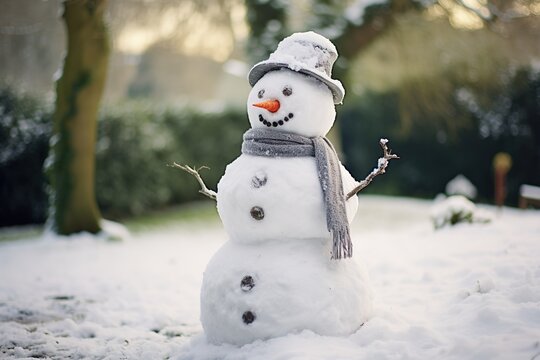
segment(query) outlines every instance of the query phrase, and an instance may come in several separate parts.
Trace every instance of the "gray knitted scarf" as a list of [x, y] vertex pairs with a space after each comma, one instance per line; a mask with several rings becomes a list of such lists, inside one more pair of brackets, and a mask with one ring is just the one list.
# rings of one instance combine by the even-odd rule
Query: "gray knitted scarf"
[[310, 138], [295, 134], [265, 129], [250, 129], [243, 135], [242, 153], [256, 156], [275, 157], [315, 157], [318, 173], [319, 181], [323, 192], [325, 205], [328, 231], [332, 233], [333, 241], [332, 259], [352, 257], [352, 245], [346, 211], [339, 159], [334, 148], [328, 139], [324, 137], [316, 137]]

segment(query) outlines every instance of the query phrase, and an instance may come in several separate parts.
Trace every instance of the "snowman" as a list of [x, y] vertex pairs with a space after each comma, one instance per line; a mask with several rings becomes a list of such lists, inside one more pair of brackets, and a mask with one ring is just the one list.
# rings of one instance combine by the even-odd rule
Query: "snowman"
[[339, 336], [349, 335], [359, 329], [371, 313], [371, 299], [367, 276], [361, 267], [353, 260], [349, 226], [357, 211], [358, 201], [356, 196], [346, 199], [345, 195], [358, 184], [340, 162], [330, 142], [325, 137], [335, 121], [335, 105], [342, 102], [344, 90], [340, 82], [331, 78], [332, 67], [337, 57], [336, 48], [327, 38], [312, 32], [294, 34], [281, 41], [276, 50], [268, 59], [255, 65], [248, 76], [252, 89], [247, 100], [247, 110], [251, 128], [244, 135], [241, 155], [228, 166], [218, 185], [217, 208], [229, 239], [211, 259], [204, 273], [201, 294], [201, 322], [209, 342], [216, 344], [227, 343], [239, 345], [308, 330], [322, 335]]

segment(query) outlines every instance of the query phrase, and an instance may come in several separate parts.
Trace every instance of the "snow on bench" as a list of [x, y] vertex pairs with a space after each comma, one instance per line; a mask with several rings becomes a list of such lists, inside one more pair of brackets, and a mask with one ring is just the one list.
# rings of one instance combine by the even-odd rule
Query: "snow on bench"
[[520, 197], [519, 204], [520, 208], [526, 208], [529, 204], [533, 205], [540, 206], [540, 187], [531, 185], [524, 184], [520, 186]]

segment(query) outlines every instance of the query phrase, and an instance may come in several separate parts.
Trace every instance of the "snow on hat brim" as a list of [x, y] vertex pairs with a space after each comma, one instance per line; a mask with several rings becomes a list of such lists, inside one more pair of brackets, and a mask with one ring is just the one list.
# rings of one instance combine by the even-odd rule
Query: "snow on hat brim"
[[344, 88], [339, 80], [332, 79], [322, 72], [315, 71], [308, 69], [304, 66], [291, 66], [291, 64], [273, 62], [266, 60], [268, 61], [263, 61], [253, 66], [248, 75], [248, 79], [249, 83], [252, 87], [267, 73], [274, 70], [278, 70], [284, 68], [301, 73], [316, 78], [328, 86], [332, 93], [334, 102], [336, 104], [341, 104], [343, 100], [345, 92]]

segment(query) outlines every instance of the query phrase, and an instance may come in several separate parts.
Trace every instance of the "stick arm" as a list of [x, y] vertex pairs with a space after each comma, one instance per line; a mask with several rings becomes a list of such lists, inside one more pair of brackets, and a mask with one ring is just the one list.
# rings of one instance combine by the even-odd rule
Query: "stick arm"
[[200, 191], [198, 192], [214, 200], [216, 200], [217, 196], [216, 192], [210, 189], [208, 189], [202, 178], [198, 172], [202, 169], [209, 169], [208, 167], [204, 166], [200, 167], [197, 169], [191, 167], [187, 165], [177, 164], [179, 163], [174, 162], [172, 166], [180, 169], [195, 177], [201, 187]]
[[392, 154], [390, 149], [387, 147], [388, 139], [382, 138], [379, 140], [379, 144], [383, 151], [383, 157], [379, 158], [377, 167], [373, 169], [371, 173], [366, 176], [363, 180], [359, 182], [357, 186], [346, 195], [346, 201], [368, 186], [373, 180], [377, 176], [385, 173], [386, 169], [388, 166], [390, 160], [395, 159], [399, 159], [399, 156], [395, 154]]

